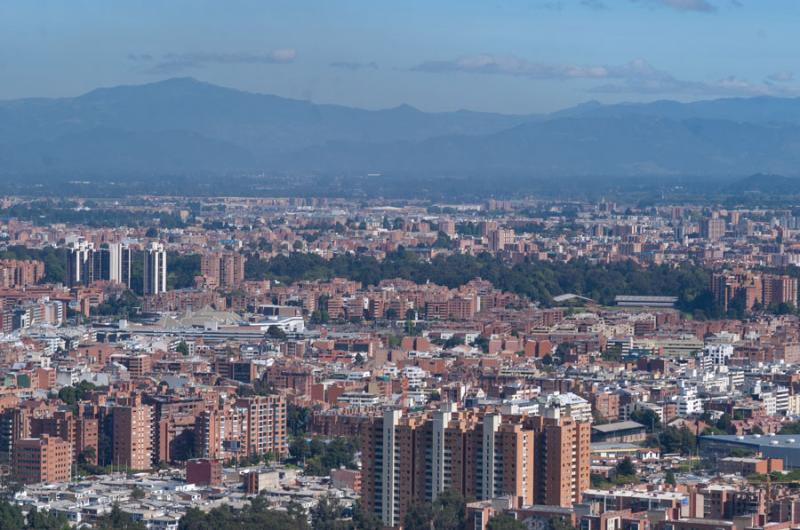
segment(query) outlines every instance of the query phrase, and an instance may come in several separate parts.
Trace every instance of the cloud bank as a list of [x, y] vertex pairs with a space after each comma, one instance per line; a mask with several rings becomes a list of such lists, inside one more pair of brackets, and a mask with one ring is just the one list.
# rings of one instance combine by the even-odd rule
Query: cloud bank
[[296, 50], [291, 48], [280, 48], [261, 53], [243, 52], [202, 52], [168, 53], [157, 56], [149, 54], [129, 54], [128, 59], [134, 62], [147, 65], [147, 73], [170, 75], [193, 69], [197, 69], [216, 64], [283, 64], [293, 62], [297, 56]]

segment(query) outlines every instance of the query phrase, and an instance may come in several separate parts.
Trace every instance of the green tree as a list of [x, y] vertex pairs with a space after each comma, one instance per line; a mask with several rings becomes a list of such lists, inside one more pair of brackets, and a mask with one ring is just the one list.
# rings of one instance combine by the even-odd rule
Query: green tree
[[306, 433], [307, 433], [311, 417], [312, 411], [309, 407], [304, 407], [289, 403], [287, 406], [287, 428], [292, 437], [297, 437]]
[[433, 244], [433, 248], [437, 248], [446, 249], [451, 247], [452, 243], [450, 237], [442, 231], [438, 231], [437, 238]]
[[286, 340], [287, 336], [284, 330], [278, 326], [270, 326], [267, 331], [267, 336], [273, 339]]
[[426, 502], [418, 502], [411, 505], [407, 511], [403, 521], [403, 526], [404, 530], [432, 530], [432, 522], [434, 518], [433, 508], [431, 504]]
[[[27, 516], [27, 523], [23, 528], [33, 530], [66, 530], [71, 528], [65, 515], [50, 511], [39, 511], [34, 505], [30, 510]], [[0, 528], [4, 528], [1, 522]]]
[[135, 500], [140, 500], [144, 498], [145, 498], [146, 494], [144, 490], [138, 487], [134, 487], [131, 492], [131, 498]]
[[673, 471], [674, 470], [668, 469], [665, 474], [665, 483], [669, 485], [674, 486], [677, 484], [675, 475]]
[[630, 419], [645, 426], [647, 432], [654, 432], [660, 427], [661, 421], [657, 413], [649, 408], [639, 408], [630, 413]]
[[466, 504], [463, 498], [459, 493], [452, 490], [446, 490], [438, 495], [434, 503], [416, 503], [409, 508], [404, 519], [404, 529], [409, 530], [460, 530], [465, 528], [467, 522], [466, 515]]
[[695, 452], [697, 441], [696, 437], [688, 427], [684, 426], [680, 428], [674, 427], [669, 427], [663, 430], [656, 439], [658, 444], [665, 453], [680, 453], [684, 455], [690, 455]]
[[364, 509], [361, 501], [357, 500], [354, 504], [352, 510], [352, 520], [356, 529], [361, 530], [381, 530], [383, 527], [382, 522], [372, 513]]
[[335, 530], [337, 527], [337, 521], [342, 517], [342, 507], [340, 502], [335, 498], [329, 495], [325, 495], [318, 500], [317, 504], [310, 510], [312, 528], [315, 530]]
[[176, 352], [182, 354], [183, 356], [187, 356], [190, 354], [190, 350], [188, 344], [183, 340], [181, 340], [179, 344], [178, 344], [176, 348]]
[[783, 425], [777, 434], [800, 434], [800, 422], [790, 422]]
[[631, 459], [629, 457], [625, 457], [624, 459], [617, 464], [616, 469], [617, 474], [628, 477], [632, 477], [636, 475], [636, 470]]

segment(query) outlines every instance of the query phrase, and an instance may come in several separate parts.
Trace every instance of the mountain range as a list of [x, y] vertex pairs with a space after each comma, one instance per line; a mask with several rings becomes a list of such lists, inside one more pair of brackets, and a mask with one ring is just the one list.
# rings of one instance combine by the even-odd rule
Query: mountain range
[[606, 105], [592, 102], [544, 115], [510, 115], [466, 111], [427, 113], [406, 105], [384, 110], [370, 110], [315, 103], [224, 88], [188, 78], [177, 78], [144, 85], [101, 88], [74, 98], [0, 100], [0, 174], [52, 176], [100, 175], [239, 174], [349, 174], [382, 173], [395, 175], [479, 177], [504, 176], [547, 178], [581, 177], [742, 176], [758, 173], [800, 176], [800, 98], [730, 98], [687, 103], [660, 101], [651, 103]]

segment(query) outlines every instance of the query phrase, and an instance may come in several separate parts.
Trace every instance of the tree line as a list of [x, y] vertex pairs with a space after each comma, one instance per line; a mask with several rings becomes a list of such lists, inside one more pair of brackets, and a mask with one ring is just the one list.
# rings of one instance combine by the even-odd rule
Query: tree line
[[343, 254], [328, 259], [312, 254], [298, 253], [276, 256], [268, 261], [249, 254], [245, 269], [246, 278], [254, 280], [275, 279], [285, 282], [304, 280], [323, 280], [339, 277], [361, 282], [365, 285], [373, 285], [385, 279], [400, 278], [422, 284], [428, 281], [451, 288], [459, 287], [478, 277], [489, 281], [498, 289], [514, 293], [546, 305], [552, 305], [554, 296], [567, 293], [573, 293], [590, 298], [604, 305], [613, 305], [615, 295], [665, 295], [678, 297], [678, 307], [685, 311], [711, 315], [713, 308], [713, 300], [709, 289], [710, 275], [708, 269], [688, 264], [673, 266], [664, 264], [644, 266], [629, 260], [605, 264], [593, 263], [585, 259], [577, 259], [566, 263], [541, 261], [530, 259], [512, 265], [487, 253], [477, 255], [457, 254], [437, 256], [428, 262], [402, 249], [388, 255], [381, 261], [366, 255]]

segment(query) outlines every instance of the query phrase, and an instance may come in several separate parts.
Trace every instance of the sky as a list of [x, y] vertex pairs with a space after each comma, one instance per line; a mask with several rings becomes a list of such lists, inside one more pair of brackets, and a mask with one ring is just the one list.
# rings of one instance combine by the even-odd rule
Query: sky
[[254, 92], [373, 109], [408, 104], [427, 111], [475, 110], [518, 114], [549, 112], [591, 100], [607, 103], [669, 99], [685, 101], [722, 97], [763, 95], [800, 96], [800, 0], [195, 0], [1, 0], [0, 5], [0, 99], [75, 96], [101, 86], [148, 83], [173, 77], [187, 77]]

